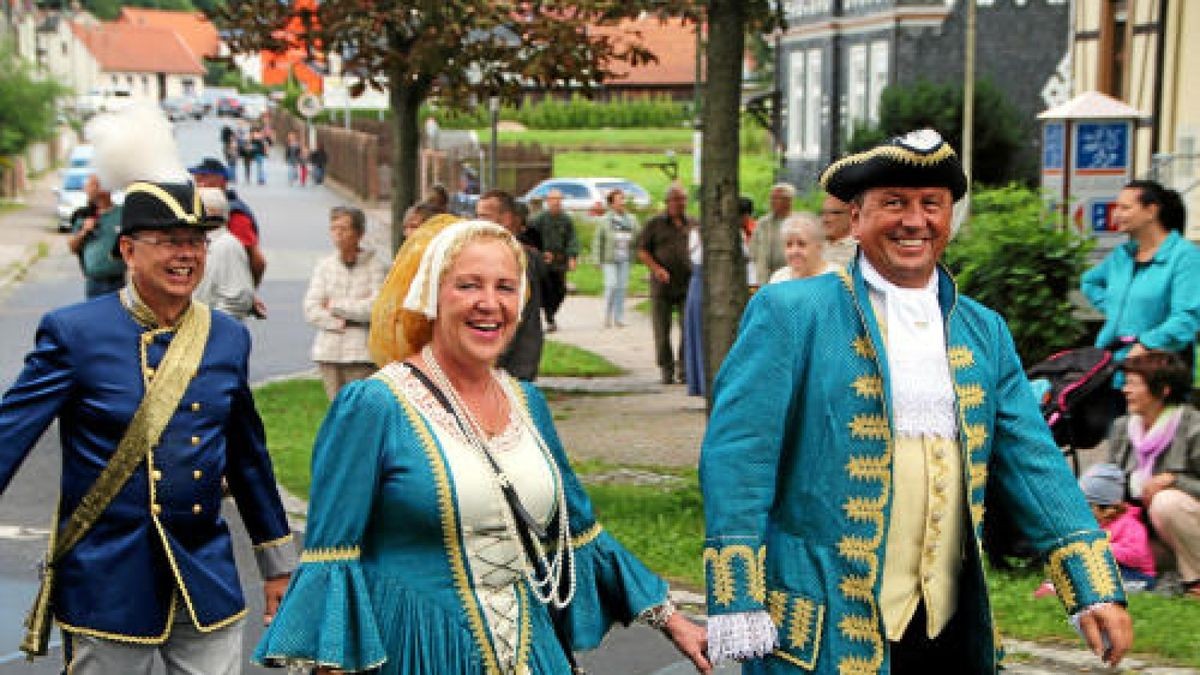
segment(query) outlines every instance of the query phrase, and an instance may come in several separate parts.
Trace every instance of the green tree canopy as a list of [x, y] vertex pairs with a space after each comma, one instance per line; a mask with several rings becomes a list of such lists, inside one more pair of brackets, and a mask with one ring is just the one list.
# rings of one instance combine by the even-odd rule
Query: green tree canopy
[[[890, 85], [882, 91], [880, 103], [880, 120], [877, 127], [858, 127], [848, 143], [850, 153], [865, 150], [892, 136], [923, 127], [931, 127], [940, 132], [957, 150], [962, 148], [963, 89], [959, 84], [941, 84], [920, 80], [910, 85]], [[973, 172], [973, 180], [988, 185], [1002, 185], [1014, 180], [1025, 182], [1029, 179], [1026, 168], [1019, 165], [1019, 152], [1028, 137], [1020, 116], [1001, 90], [987, 78], [976, 82]]]
[[0, 43], [0, 157], [21, 153], [33, 142], [48, 139], [55, 129], [57, 99], [65, 93], [65, 89], [55, 81], [37, 79], [33, 76], [31, 67], [6, 43]]

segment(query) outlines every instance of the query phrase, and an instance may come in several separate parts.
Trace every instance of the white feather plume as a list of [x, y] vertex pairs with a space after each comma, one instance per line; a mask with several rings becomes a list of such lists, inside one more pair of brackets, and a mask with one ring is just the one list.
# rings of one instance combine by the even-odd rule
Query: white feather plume
[[85, 127], [85, 136], [94, 146], [94, 163], [99, 184], [110, 191], [119, 191], [135, 181], [147, 181], [165, 183], [177, 183], [189, 181], [190, 177], [181, 161], [170, 123], [160, 107], [150, 103], [135, 103], [119, 111], [97, 115]]

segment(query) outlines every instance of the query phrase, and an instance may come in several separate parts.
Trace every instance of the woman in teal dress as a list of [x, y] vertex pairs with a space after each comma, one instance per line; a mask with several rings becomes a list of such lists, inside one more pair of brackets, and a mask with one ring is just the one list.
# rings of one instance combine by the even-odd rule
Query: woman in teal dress
[[703, 630], [672, 610], [665, 585], [597, 524], [587, 496], [568, 463], [545, 400], [535, 387], [513, 380], [492, 366], [515, 331], [525, 293], [522, 248], [506, 230], [478, 220], [420, 229], [403, 246], [371, 316], [371, 349], [382, 368], [372, 378], [347, 385], [333, 403], [315, 442], [306, 547], [285, 599], [257, 648], [254, 660], [267, 665], [316, 665], [319, 670], [366, 671], [412, 675], [569, 674], [569, 651], [596, 648], [609, 626], [639, 619], [659, 628], [704, 672], [709, 671]]

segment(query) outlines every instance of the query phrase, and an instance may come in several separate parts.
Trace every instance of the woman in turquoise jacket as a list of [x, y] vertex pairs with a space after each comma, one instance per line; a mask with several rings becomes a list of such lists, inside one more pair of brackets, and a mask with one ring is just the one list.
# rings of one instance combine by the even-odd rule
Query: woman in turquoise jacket
[[1129, 235], [1129, 241], [1115, 248], [1100, 264], [1082, 275], [1082, 291], [1093, 306], [1105, 315], [1105, 321], [1096, 338], [1096, 347], [1118, 348], [1119, 359], [1153, 350], [1180, 352], [1190, 364], [1191, 353], [1200, 324], [1200, 249], [1182, 237], [1186, 216], [1185, 209], [1178, 193], [1152, 181], [1133, 181], [1120, 191], [1113, 217], [1118, 230]]
[[610, 626], [638, 619], [659, 628], [705, 673], [704, 630], [673, 611], [665, 584], [601, 527], [556, 435], [549, 409], [538, 390], [511, 378], [493, 366], [516, 328], [525, 291], [523, 250], [507, 230], [481, 220], [418, 229], [405, 243], [374, 307], [370, 342], [373, 355], [383, 366], [373, 377], [347, 385], [334, 402], [316, 440], [305, 552], [279, 611], [258, 646], [254, 660], [270, 665], [316, 665], [319, 672], [341, 671], [412, 675], [556, 675], [570, 672], [570, 652], [596, 647]]

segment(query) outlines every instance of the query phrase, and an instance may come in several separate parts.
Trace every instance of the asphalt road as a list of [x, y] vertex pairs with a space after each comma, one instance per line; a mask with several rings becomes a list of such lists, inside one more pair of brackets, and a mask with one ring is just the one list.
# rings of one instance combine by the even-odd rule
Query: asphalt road
[[[260, 292], [268, 308], [268, 319], [249, 323], [255, 346], [250, 362], [251, 378], [257, 382], [311, 370], [308, 352], [313, 332], [302, 319], [301, 302], [311, 269], [318, 258], [330, 250], [326, 225], [329, 208], [347, 200], [327, 187], [288, 187], [279, 149], [268, 165], [267, 185], [235, 185], [258, 218], [268, 267]], [[0, 675], [51, 675], [61, 671], [59, 651], [30, 665], [16, 649], [21, 637], [21, 622], [36, 585], [35, 565], [46, 548], [46, 534], [57, 492], [59, 473], [59, 443], [56, 429], [49, 429], [0, 499]], [[47, 310], [83, 299], [83, 284], [75, 259], [56, 245], [49, 256], [36, 265], [20, 285], [0, 295], [0, 386], [7, 388], [19, 373], [24, 354], [30, 349], [38, 320]], [[637, 627], [613, 632], [598, 651], [582, 656], [582, 663], [593, 674], [645, 675], [689, 672], [671, 646], [651, 629]], [[225, 509], [235, 533], [244, 591], [252, 607], [246, 625], [246, 673], [271, 672], [249, 665], [248, 656], [260, 635], [261, 591], [249, 546], [234, 509]], [[207, 155], [218, 156], [220, 120], [180, 123], [176, 132], [182, 158], [191, 165]], [[381, 247], [388, 239], [382, 223], [369, 223], [368, 242]], [[47, 233], [53, 233], [52, 214], [47, 210]]]

